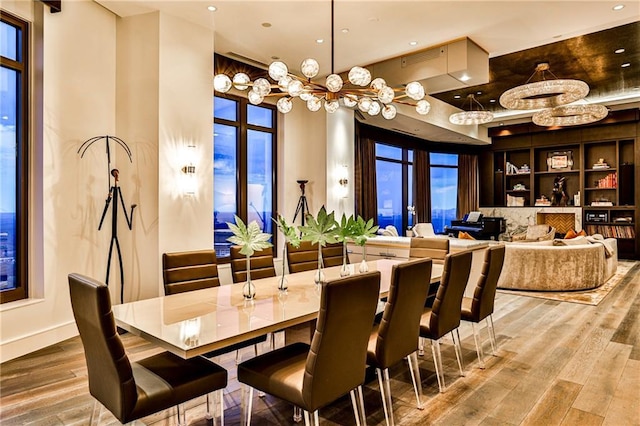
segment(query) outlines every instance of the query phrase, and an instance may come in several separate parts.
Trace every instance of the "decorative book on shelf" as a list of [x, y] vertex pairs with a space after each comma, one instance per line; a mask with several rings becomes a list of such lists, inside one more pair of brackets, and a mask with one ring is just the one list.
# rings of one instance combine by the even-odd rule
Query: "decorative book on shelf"
[[613, 206], [613, 203], [610, 201], [593, 201], [591, 204], [591, 206]]

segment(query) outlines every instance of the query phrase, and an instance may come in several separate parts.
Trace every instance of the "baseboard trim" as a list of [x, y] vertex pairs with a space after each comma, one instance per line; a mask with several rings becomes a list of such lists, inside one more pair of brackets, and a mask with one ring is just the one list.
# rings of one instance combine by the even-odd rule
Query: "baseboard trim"
[[74, 321], [70, 321], [43, 329], [28, 335], [19, 336], [0, 343], [0, 364], [46, 347], [78, 335], [78, 331]]

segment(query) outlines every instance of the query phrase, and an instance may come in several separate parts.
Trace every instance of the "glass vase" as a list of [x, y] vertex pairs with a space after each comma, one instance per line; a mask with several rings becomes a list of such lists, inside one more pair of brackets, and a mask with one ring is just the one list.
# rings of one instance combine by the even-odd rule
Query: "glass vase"
[[314, 282], [318, 285], [324, 282], [325, 280], [325, 276], [323, 270], [323, 264], [322, 253], [321, 249], [322, 247], [320, 243], [318, 243], [318, 268], [317, 272], [314, 277]]
[[285, 267], [286, 269], [287, 249], [287, 245], [286, 240], [283, 248], [282, 261], [282, 275], [279, 281], [278, 288], [279, 292], [286, 292], [288, 288], [288, 283], [286, 278], [286, 274]]
[[247, 278], [245, 283], [243, 287], [243, 295], [245, 299], [249, 300], [253, 300], [255, 297], [255, 285], [251, 282], [250, 267], [250, 256], [246, 256], [246, 264]]
[[362, 246], [363, 250], [363, 256], [359, 266], [359, 272], [361, 273], [368, 272], [369, 270], [368, 265], [366, 259], [366, 246]]
[[347, 246], [346, 242], [347, 241], [343, 242], [343, 263], [340, 272], [340, 276], [342, 277], [349, 276], [351, 273], [347, 260]]

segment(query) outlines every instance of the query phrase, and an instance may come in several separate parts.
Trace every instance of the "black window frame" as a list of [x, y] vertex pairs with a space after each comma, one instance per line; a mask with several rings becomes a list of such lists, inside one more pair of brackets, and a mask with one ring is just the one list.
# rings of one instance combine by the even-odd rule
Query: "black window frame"
[[[409, 151], [415, 152], [415, 149], [401, 146], [377, 140], [374, 143], [401, 149], [402, 151], [402, 159], [399, 160], [376, 155], [376, 161], [385, 161], [390, 163], [401, 164], [402, 166], [402, 206], [409, 206], [408, 202], [409, 198], [409, 191], [411, 191], [412, 199], [415, 200], [415, 179], [412, 180], [412, 187], [408, 189], [409, 173], [409, 166], [414, 167], [414, 160], [409, 161]], [[402, 208], [402, 230], [408, 229], [409, 215], [407, 208]], [[407, 187], [407, 191], [403, 190]]]
[[[213, 98], [223, 98], [236, 102], [236, 121], [214, 117], [214, 125], [219, 124], [236, 127], [236, 172], [237, 192], [236, 207], [237, 215], [246, 223], [248, 215], [248, 192], [247, 188], [248, 180], [247, 174], [248, 170], [248, 132], [252, 130], [272, 134], [272, 171], [271, 182], [272, 186], [271, 217], [265, 218], [265, 222], [277, 218], [277, 137], [278, 133], [277, 124], [277, 110], [276, 106], [268, 104], [253, 105], [246, 98], [229, 94], [216, 93]], [[248, 123], [248, 106], [256, 106], [272, 110], [272, 127], [268, 128]], [[275, 248], [277, 245], [277, 229], [272, 221], [272, 237], [271, 242]], [[226, 263], [230, 261], [230, 256], [218, 256], [219, 263]]]
[[14, 60], [0, 56], [0, 66], [14, 70], [19, 73], [17, 105], [17, 126], [16, 189], [16, 233], [15, 264], [16, 284], [15, 288], [0, 291], [0, 303], [7, 303], [28, 298], [28, 224], [29, 212], [28, 208], [29, 168], [29, 131], [29, 72], [30, 30], [28, 22], [2, 10], [0, 17], [1, 21], [18, 29], [18, 57]]

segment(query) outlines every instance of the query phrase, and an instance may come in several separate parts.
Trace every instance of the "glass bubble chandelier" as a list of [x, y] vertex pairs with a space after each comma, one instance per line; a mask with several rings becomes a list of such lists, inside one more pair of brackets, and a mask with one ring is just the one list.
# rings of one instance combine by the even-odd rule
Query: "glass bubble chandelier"
[[373, 78], [369, 70], [363, 67], [355, 66], [348, 73], [346, 82], [339, 74], [334, 73], [334, 1], [331, 0], [331, 73], [321, 82], [314, 80], [319, 74], [319, 64], [315, 59], [309, 58], [302, 61], [300, 69], [303, 76], [294, 75], [283, 61], [274, 61], [269, 65], [268, 76], [272, 81], [263, 76], [252, 81], [246, 73], [238, 73], [231, 77], [221, 73], [214, 77], [214, 89], [224, 94], [233, 88], [242, 91], [250, 89], [247, 95], [249, 102], [255, 105], [262, 103], [266, 97], [278, 97], [276, 104], [278, 111], [285, 114], [292, 110], [295, 97], [302, 100], [310, 111], [317, 111], [324, 107], [327, 112], [333, 113], [339, 109], [341, 104], [350, 108], [355, 108], [372, 116], [380, 114], [387, 120], [395, 118], [397, 111], [395, 104], [403, 104], [413, 106], [418, 114], [425, 115], [430, 111], [431, 105], [425, 98], [426, 93], [422, 84], [416, 81], [410, 82], [403, 88], [389, 87], [383, 78]]
[[[499, 102], [506, 109], [525, 110], [547, 108], [551, 108], [568, 104], [586, 97], [589, 91], [588, 85], [583, 81], [572, 79], [558, 79], [549, 69], [549, 63], [539, 63], [534, 72], [525, 84], [505, 91], [500, 97]], [[539, 75], [541, 81], [533, 82], [529, 83], [535, 75]], [[550, 80], [546, 80], [546, 73], [550, 74], [554, 79]]]
[[483, 106], [475, 98], [474, 94], [470, 94], [466, 96], [469, 103], [469, 110], [450, 115], [449, 120], [452, 124], [461, 125], [471, 125], [484, 124], [493, 121], [493, 114], [489, 111], [484, 110]]

